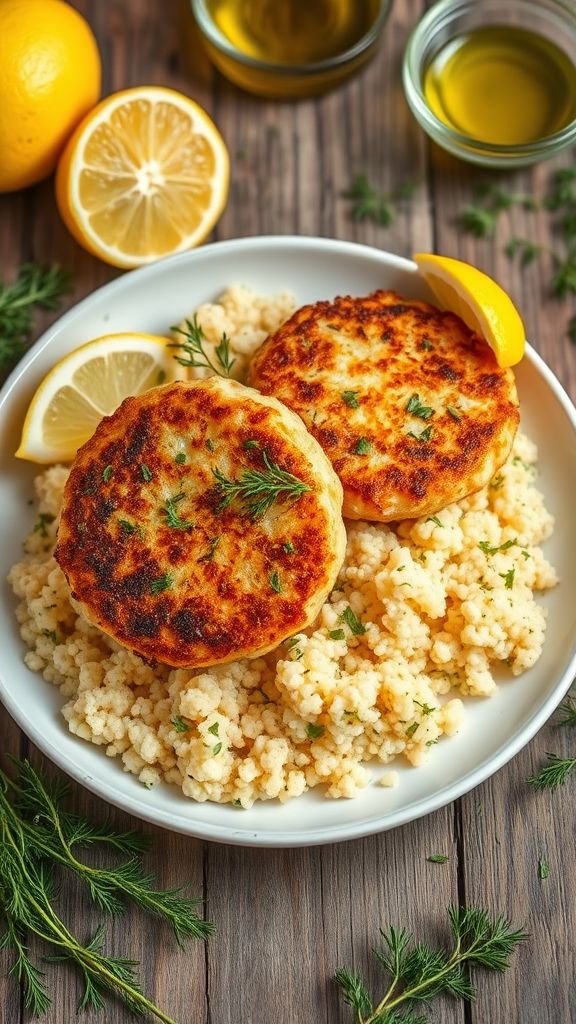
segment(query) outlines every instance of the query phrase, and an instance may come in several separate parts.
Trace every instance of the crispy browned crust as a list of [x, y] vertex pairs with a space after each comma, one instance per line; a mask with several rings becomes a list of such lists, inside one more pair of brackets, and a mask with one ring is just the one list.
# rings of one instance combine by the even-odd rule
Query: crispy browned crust
[[[122, 643], [145, 657], [176, 666], [201, 666], [265, 652], [310, 623], [333, 585], [344, 554], [345, 535], [341, 517], [342, 489], [325, 455], [295, 415], [275, 401], [231, 381], [213, 378], [189, 384], [177, 382], [125, 400], [115, 413], [102, 421], [93, 437], [79, 451], [66, 486], [56, 556], [87, 618]], [[253, 521], [237, 501], [223, 511], [213, 470], [219, 468], [227, 478], [238, 479], [244, 468], [264, 469], [263, 454], [311, 488], [294, 502], [276, 501], [263, 518]], [[183, 493], [175, 508], [184, 528], [170, 527], [165, 510], [167, 499]], [[167, 574], [172, 578], [170, 588], [154, 594], [155, 583]], [[176, 462], [177, 453], [184, 453], [186, 462]], [[259, 447], [245, 447], [245, 441], [256, 441]], [[282, 592], [275, 593], [272, 578]]]
[[[364, 298], [341, 297], [301, 308], [258, 350], [251, 366], [249, 382], [266, 394], [273, 395], [299, 414], [328, 455], [344, 487], [344, 516], [385, 521], [431, 514], [486, 485], [510, 451], [520, 418], [513, 371], [499, 368], [488, 345], [469, 330], [459, 317], [417, 300], [402, 298], [392, 291], [378, 291]], [[426, 421], [406, 411], [412, 395], [418, 395], [423, 405], [435, 410]], [[349, 407], [342, 397], [345, 391], [355, 392], [358, 408]], [[410, 433], [419, 435], [430, 426], [433, 434], [428, 441], [415, 439]], [[371, 445], [366, 455], [355, 451], [363, 438]]]

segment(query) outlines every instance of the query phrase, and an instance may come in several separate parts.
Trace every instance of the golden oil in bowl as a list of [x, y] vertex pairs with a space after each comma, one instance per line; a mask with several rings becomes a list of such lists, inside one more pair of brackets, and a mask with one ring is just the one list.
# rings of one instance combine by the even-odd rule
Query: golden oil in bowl
[[300, 97], [324, 91], [350, 75], [372, 55], [393, 0], [192, 0], [192, 8], [209, 54], [216, 65], [229, 79], [252, 93], [282, 98]]
[[424, 80], [424, 93], [432, 111], [448, 126], [473, 139], [498, 145], [521, 145], [534, 142], [560, 131], [576, 117], [576, 68], [568, 56], [552, 41], [525, 29], [504, 25], [480, 27], [448, 42], [437, 53], [425, 71]]

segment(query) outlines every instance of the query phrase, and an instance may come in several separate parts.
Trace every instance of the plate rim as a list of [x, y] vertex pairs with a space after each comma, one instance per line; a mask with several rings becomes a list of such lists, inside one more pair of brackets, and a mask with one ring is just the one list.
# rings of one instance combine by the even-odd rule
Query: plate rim
[[[191, 837], [233, 845], [266, 848], [296, 848], [348, 841], [390, 830], [430, 814], [451, 803], [491, 777], [522, 750], [545, 723], [568, 691], [576, 670], [576, 644], [564, 670], [550, 695], [506, 743], [462, 777], [438, 790], [433, 796], [422, 797], [398, 809], [377, 817], [350, 823], [326, 825], [299, 833], [278, 830], [273, 836], [254, 828], [240, 828], [182, 818], [174, 811], [147, 808], [145, 803], [127, 793], [117, 796], [112, 785], [93, 776], [78, 766], [71, 757], [47, 739], [34, 722], [27, 719], [5, 685], [0, 663], [0, 700], [18, 726], [49, 760], [77, 782], [102, 799], [141, 820]], [[29, 366], [63, 328], [67, 327], [91, 305], [95, 298], [125, 289], [136, 274], [141, 281], [176, 263], [193, 262], [209, 255], [276, 245], [280, 248], [340, 251], [351, 256], [364, 257], [417, 274], [417, 266], [412, 260], [372, 246], [336, 239], [302, 235], [256, 235], [220, 241], [163, 259], [124, 274], [100, 286], [69, 309], [46, 330], [28, 350], [7, 379], [0, 391], [0, 409], [4, 406]], [[527, 343], [525, 357], [544, 381], [567, 416], [574, 436], [576, 434], [576, 409], [565, 389], [537, 351]]]

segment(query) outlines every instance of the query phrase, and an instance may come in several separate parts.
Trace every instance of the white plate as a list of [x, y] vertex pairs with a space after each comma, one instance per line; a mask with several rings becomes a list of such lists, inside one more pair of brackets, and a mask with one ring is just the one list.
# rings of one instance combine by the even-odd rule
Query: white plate
[[[445, 805], [487, 778], [517, 753], [541, 727], [569, 687], [575, 669], [576, 603], [576, 544], [574, 540], [573, 482], [576, 477], [576, 412], [554, 376], [531, 349], [517, 371], [524, 428], [540, 447], [540, 483], [557, 522], [554, 535], [544, 548], [560, 571], [563, 582], [541, 600], [549, 610], [548, 629], [543, 655], [533, 669], [516, 679], [503, 678], [499, 693], [489, 700], [469, 700], [463, 729], [455, 738], [445, 739], [435, 748], [428, 766], [417, 770], [399, 765], [400, 783], [394, 790], [370, 785], [355, 800], [325, 800], [317, 790], [281, 806], [277, 801], [257, 804], [249, 811], [188, 800], [176, 788], [163, 784], [149, 791], [99, 748], [71, 736], [59, 712], [62, 700], [57, 689], [23, 666], [23, 649], [14, 615], [15, 600], [5, 582], [0, 605], [0, 695], [7, 709], [37, 746], [67, 773], [105, 799], [142, 819], [188, 834], [224, 842], [258, 846], [300, 846], [345, 840], [395, 827]], [[344, 242], [300, 237], [271, 237], [222, 242], [159, 262], [129, 274], [100, 289], [61, 318], [22, 360], [4, 389], [0, 402], [0, 433], [4, 450], [0, 491], [2, 515], [1, 579], [21, 554], [21, 542], [34, 513], [26, 505], [35, 468], [12, 458], [25, 410], [34, 389], [56, 360], [86, 340], [106, 332], [142, 330], [160, 334], [203, 301], [213, 299], [230, 283], [243, 283], [264, 294], [291, 289], [300, 304], [341, 294], [365, 294], [379, 287], [395, 288], [403, 295], [431, 298], [411, 262], [377, 250]]]

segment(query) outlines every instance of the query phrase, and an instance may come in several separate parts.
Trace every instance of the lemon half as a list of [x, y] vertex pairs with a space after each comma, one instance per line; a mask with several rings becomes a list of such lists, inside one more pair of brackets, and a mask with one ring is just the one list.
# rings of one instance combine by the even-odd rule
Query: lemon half
[[70, 231], [79, 243], [94, 255], [115, 266], [129, 268], [145, 264], [163, 256], [192, 248], [205, 239], [223, 210], [228, 195], [229, 161], [227, 149], [216, 127], [203, 109], [187, 96], [168, 88], [143, 86], [116, 93], [103, 101], [81, 122], [68, 143], [59, 163], [56, 178], [56, 198], [61, 215]]
[[430, 254], [416, 254], [413, 258], [442, 308], [455, 312], [466, 323], [469, 328], [484, 338], [493, 351], [499, 367], [511, 367], [522, 359], [525, 349], [525, 329], [519, 313], [509, 296], [496, 281], [470, 264], [453, 258]]
[[38, 387], [27, 412], [16, 457], [39, 463], [67, 462], [73, 460], [79, 447], [90, 438], [103, 417], [112, 413], [126, 397], [142, 393], [152, 387], [185, 377], [185, 371], [175, 360], [166, 338], [148, 334], [119, 333], [99, 337], [74, 350], [57, 363]]

